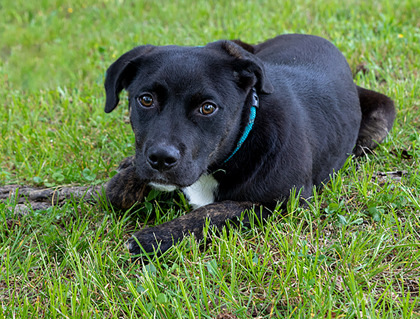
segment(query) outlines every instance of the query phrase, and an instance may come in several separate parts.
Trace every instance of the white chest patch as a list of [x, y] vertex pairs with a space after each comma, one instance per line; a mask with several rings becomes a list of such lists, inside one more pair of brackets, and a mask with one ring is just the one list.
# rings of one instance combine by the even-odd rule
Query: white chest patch
[[188, 187], [181, 189], [187, 198], [189, 202], [193, 207], [193, 208], [197, 208], [209, 204], [213, 203], [215, 199], [215, 194], [218, 188], [218, 183], [212, 175], [202, 175], [195, 183]]

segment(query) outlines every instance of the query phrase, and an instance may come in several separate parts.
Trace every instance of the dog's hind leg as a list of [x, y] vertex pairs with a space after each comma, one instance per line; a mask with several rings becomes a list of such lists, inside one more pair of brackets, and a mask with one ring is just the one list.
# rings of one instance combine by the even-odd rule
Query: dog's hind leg
[[119, 172], [106, 184], [106, 197], [113, 207], [120, 210], [127, 210], [137, 203], [142, 201], [149, 191], [150, 189], [145, 182], [138, 177], [135, 167], [133, 164], [133, 157], [128, 157], [122, 161], [118, 169]]
[[358, 86], [357, 88], [359, 97], [362, 115], [362, 119], [357, 141], [353, 153], [354, 155], [359, 156], [365, 153], [368, 153], [376, 147], [383, 141], [392, 127], [396, 114], [394, 103], [389, 97], [380, 93], [370, 90], [368, 90]]
[[211, 204], [198, 208], [187, 214], [170, 221], [157, 226], [143, 229], [134, 233], [132, 238], [127, 243], [129, 250], [132, 255], [138, 255], [144, 252], [161, 254], [190, 234], [194, 234], [195, 238], [199, 240], [203, 238], [203, 229], [208, 219], [210, 227], [220, 230], [229, 222], [236, 224], [243, 215], [241, 223], [245, 225], [249, 224], [249, 219], [253, 217], [257, 220], [262, 220], [268, 217], [271, 212], [262, 206], [258, 206], [248, 202], [223, 201]]

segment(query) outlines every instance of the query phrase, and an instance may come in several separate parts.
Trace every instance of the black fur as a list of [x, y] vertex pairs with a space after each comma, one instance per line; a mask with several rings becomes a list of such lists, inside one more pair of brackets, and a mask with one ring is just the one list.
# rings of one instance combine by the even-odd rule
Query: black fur
[[[128, 90], [131, 122], [136, 139], [136, 155], [134, 160], [112, 179], [106, 192], [113, 206], [125, 208], [139, 199], [145, 189], [138, 186], [152, 183], [166, 184], [184, 188], [194, 183], [204, 174], [212, 174], [220, 185], [214, 195], [215, 202], [165, 224], [136, 232], [129, 245], [131, 253], [141, 253], [140, 244], [147, 253], [159, 248], [161, 253], [192, 231], [199, 237], [206, 218], [217, 228], [241, 215], [244, 210], [259, 204], [272, 209], [278, 201], [287, 201], [291, 188], [301, 189], [302, 198], [311, 196], [313, 187], [328, 181], [333, 172], [339, 170], [352, 152], [358, 156], [378, 145], [386, 136], [394, 121], [395, 111], [392, 100], [382, 94], [358, 87], [354, 84], [351, 71], [344, 57], [332, 43], [313, 35], [281, 35], [258, 45], [245, 44], [239, 40], [213, 42], [204, 47], [152, 46], [140, 46], [124, 54], [108, 69], [105, 83], [106, 95], [106, 112], [110, 112], [117, 106], [122, 89]], [[239, 151], [228, 161], [224, 162], [232, 152], [248, 123], [253, 87], [257, 90], [260, 101], [253, 129]], [[199, 112], [200, 106], [209, 101], [218, 107], [217, 111], [207, 117]], [[153, 105], [147, 108], [140, 105], [138, 98], [147, 93], [153, 98]], [[267, 217], [268, 211], [263, 208], [261, 218]]]

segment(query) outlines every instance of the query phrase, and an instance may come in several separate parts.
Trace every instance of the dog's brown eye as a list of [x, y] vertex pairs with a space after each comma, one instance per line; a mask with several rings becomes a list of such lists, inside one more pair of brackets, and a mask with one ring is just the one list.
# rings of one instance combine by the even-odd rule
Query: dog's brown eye
[[204, 115], [209, 115], [213, 113], [217, 110], [217, 108], [214, 104], [210, 103], [205, 103], [200, 107], [199, 112]]
[[138, 98], [138, 102], [144, 107], [151, 107], [153, 104], [153, 99], [151, 95], [147, 94], [143, 95]]

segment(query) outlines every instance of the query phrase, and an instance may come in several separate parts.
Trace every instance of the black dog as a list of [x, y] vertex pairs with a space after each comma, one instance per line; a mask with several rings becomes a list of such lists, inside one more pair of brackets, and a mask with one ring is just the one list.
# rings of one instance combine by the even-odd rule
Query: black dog
[[159, 251], [163, 252], [186, 235], [193, 233], [200, 239], [206, 220], [217, 229], [258, 205], [259, 218], [265, 218], [278, 202], [286, 202], [292, 188], [300, 190], [303, 198], [311, 197], [314, 186], [320, 186], [329, 179], [333, 172], [339, 170], [350, 154], [359, 155], [376, 147], [386, 136], [393, 124], [395, 113], [394, 102], [385, 95], [356, 86], [346, 60], [334, 45], [322, 38], [306, 35], [282, 35], [257, 45], [251, 45], [238, 41], [218, 41], [202, 47], [156, 46], [147, 45], [137, 47], [123, 55], [109, 67], [105, 81], [106, 97], [105, 112], [110, 112], [118, 105], [120, 91], [128, 90], [130, 118], [136, 141], [136, 155], [123, 161], [120, 172], [107, 185], [107, 196], [115, 207], [125, 209], [142, 200], [148, 187], [169, 191], [181, 189], [195, 209], [188, 214], [161, 225], [136, 232], [129, 242], [129, 251], [135, 255], [142, 251], [138, 244], [147, 252]]

